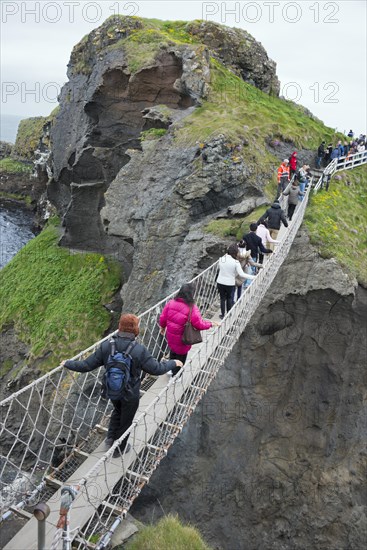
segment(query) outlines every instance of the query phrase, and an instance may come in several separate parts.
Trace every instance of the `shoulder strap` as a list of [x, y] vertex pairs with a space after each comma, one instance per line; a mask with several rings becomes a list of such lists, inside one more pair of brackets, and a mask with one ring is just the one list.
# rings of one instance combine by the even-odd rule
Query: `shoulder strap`
[[110, 353], [111, 356], [115, 355], [116, 351], [116, 341], [114, 337], [110, 337], [112, 338], [109, 341], [111, 350]]
[[189, 313], [187, 322], [190, 323], [191, 323], [191, 319], [193, 307], [191, 304], [189, 311]]
[[131, 351], [135, 346], [136, 345], [136, 341], [135, 339], [131, 341], [127, 348], [124, 352], [125, 354], [130, 355]]

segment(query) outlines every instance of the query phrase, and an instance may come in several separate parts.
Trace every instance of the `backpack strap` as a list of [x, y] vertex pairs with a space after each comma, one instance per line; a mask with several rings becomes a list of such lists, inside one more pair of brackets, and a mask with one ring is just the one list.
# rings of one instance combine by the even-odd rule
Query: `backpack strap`
[[110, 354], [111, 356], [115, 355], [116, 351], [116, 341], [114, 337], [111, 337], [109, 341], [110, 345]]
[[124, 352], [125, 353], [128, 355], [130, 355], [131, 351], [135, 346], [137, 342], [136, 341], [135, 339], [131, 341], [127, 348]]
[[133, 340], [132, 340], [126, 349], [121, 353], [125, 353], [125, 354], [130, 356], [132, 361], [131, 366], [131, 372], [132, 378], [136, 378], [137, 375], [133, 358], [131, 356], [131, 352], [137, 343], [135, 339]]

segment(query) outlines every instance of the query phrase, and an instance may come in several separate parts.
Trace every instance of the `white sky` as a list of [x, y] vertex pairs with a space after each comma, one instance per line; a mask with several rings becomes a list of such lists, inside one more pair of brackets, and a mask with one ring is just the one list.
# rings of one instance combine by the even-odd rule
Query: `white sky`
[[362, 0], [306, 1], [271, 0], [238, 2], [174, 0], [159, 1], [75, 0], [6, 1], [1, 0], [1, 113], [26, 116], [48, 115], [57, 104], [57, 92], [67, 79], [66, 70], [72, 48], [82, 37], [114, 13], [170, 20], [206, 19], [245, 29], [263, 44], [268, 54], [277, 64], [277, 75], [281, 82], [281, 94], [306, 106], [328, 125], [346, 133], [351, 128], [357, 133], [366, 133], [366, 2]]

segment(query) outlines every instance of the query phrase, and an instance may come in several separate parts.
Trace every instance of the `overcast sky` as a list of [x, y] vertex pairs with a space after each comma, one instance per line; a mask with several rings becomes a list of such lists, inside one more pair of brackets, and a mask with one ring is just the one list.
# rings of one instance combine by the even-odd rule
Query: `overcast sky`
[[314, 1], [285, 1], [199, 2], [186, 0], [146, 1], [85, 0], [1, 1], [1, 78], [2, 82], [1, 113], [27, 116], [48, 115], [57, 104], [57, 92], [67, 79], [66, 70], [72, 48], [84, 35], [100, 25], [109, 16], [116, 13], [169, 20], [205, 19], [245, 29], [263, 44], [269, 55], [277, 64], [277, 74], [281, 82], [281, 94], [306, 106], [327, 125], [342, 131], [352, 129], [357, 133], [366, 133], [366, 2], [362, 0]]

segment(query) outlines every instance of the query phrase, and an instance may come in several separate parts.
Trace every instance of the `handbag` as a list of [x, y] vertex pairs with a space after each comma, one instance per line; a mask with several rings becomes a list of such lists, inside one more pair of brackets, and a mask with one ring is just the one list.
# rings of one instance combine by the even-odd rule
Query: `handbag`
[[182, 342], [186, 345], [192, 345], [203, 342], [202, 341], [201, 331], [196, 329], [192, 326], [191, 321], [192, 307], [191, 305], [189, 313], [188, 318], [185, 325], [184, 330], [182, 337]]

